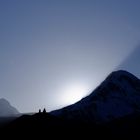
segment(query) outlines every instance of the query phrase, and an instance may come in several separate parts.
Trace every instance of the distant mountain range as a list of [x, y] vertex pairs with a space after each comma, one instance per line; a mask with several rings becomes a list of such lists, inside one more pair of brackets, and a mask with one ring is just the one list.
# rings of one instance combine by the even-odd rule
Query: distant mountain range
[[20, 113], [19, 112], [19, 111], [9, 103], [6, 99], [2, 98], [0, 100], [0, 117], [8, 117], [11, 116], [9, 117], [14, 116]]
[[[58, 110], [53, 111], [49, 113], [44, 112], [40, 112], [33, 115], [24, 115], [18, 118], [11, 123], [6, 127], [5, 126], [6, 133], [14, 129], [13, 133], [17, 134], [17, 132], [22, 135], [29, 134], [42, 136], [40, 135], [44, 134], [52, 138], [56, 136], [60, 138], [64, 137], [65, 138], [75, 138], [75, 136], [79, 136], [76, 138], [86, 138], [86, 139], [98, 137], [98, 139], [103, 137], [107, 138], [111, 137], [111, 139], [122, 138], [128, 139], [129, 138], [140, 138], [140, 81], [137, 77], [126, 71], [121, 70], [117, 71], [111, 73], [90, 95], [84, 98], [80, 101], [72, 105], [63, 108]], [[64, 136], [67, 134], [67, 137]]]

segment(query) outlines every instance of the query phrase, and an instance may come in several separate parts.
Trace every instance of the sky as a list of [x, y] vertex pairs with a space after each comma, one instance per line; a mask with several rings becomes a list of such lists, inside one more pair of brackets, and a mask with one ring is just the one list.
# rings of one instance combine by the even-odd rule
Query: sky
[[5, 98], [21, 112], [33, 112], [43, 108], [49, 111], [63, 107], [76, 102], [87, 95], [92, 91], [104, 80], [106, 76], [114, 70], [121, 69], [125, 69], [135, 74], [140, 78], [140, 65], [138, 61], [140, 57], [140, 15], [140, 0], [0, 0], [0, 98]]

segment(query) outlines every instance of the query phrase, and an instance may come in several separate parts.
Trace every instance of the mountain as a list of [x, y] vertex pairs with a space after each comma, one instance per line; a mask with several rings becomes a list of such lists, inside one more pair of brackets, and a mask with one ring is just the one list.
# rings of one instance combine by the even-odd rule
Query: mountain
[[13, 116], [19, 114], [18, 110], [14, 107], [12, 106], [11, 105], [6, 99], [2, 98], [0, 100], [0, 117], [4, 117]]
[[19, 134], [26, 137], [28, 136], [34, 136], [45, 137], [43, 136], [54, 138], [57, 136], [57, 138], [62, 138], [66, 139], [67, 137], [71, 139], [76, 138], [82, 138], [89, 139], [97, 137], [99, 139], [103, 137], [104, 138], [118, 139], [123, 138], [128, 139], [131, 137], [133, 138], [131, 139], [140, 138], [140, 80], [136, 77], [130, 73], [126, 71], [121, 70], [117, 71], [111, 73], [91, 94], [80, 101], [72, 105], [63, 108], [58, 110], [53, 111], [49, 113], [44, 112], [40, 112], [33, 115], [24, 115], [14, 120], [4, 127], [2, 127], [3, 132], [4, 136], [8, 136], [7, 133], [10, 134], [10, 138], [13, 134], [14, 138]]
[[133, 114], [139, 114], [140, 112], [140, 81], [137, 77], [126, 71], [121, 70], [113, 72], [101, 83], [101, 85], [96, 88], [91, 94], [75, 104], [63, 108], [59, 110], [52, 111], [51, 114], [65, 119], [68, 120], [76, 122], [84, 122], [90, 124], [94, 123], [99, 124], [109, 122], [119, 118]]

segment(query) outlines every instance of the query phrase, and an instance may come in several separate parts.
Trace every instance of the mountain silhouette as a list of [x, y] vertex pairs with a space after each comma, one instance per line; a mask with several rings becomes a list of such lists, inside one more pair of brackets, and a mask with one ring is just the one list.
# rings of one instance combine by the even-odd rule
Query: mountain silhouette
[[140, 112], [140, 81], [138, 78], [126, 71], [120, 70], [121, 71], [116, 71], [111, 73], [101, 84], [101, 85], [96, 88], [90, 95], [84, 98], [80, 101], [73, 105], [66, 107], [62, 109], [51, 112], [53, 115], [60, 116], [69, 120], [73, 120], [77, 119], [79, 121], [90, 123], [101, 123], [111, 121], [120, 117], [122, 117], [133, 113]]
[[140, 80], [132, 74], [128, 72], [123, 70], [119, 70], [111, 73], [91, 94], [84, 98], [80, 101], [74, 104], [52, 112], [48, 113], [46, 111], [37, 113], [33, 115], [24, 115], [15, 120], [7, 125], [4, 129], [6, 133], [11, 132], [16, 135], [17, 133], [22, 135], [29, 134], [35, 135], [39, 134], [40, 135], [45, 134], [48, 136], [62, 138], [62, 137], [66, 139], [65, 134], [70, 138], [75, 138], [77, 135], [77, 138], [85, 138], [87, 139], [91, 137], [93, 138], [98, 137], [98, 139], [103, 137], [107, 138], [111, 137], [112, 139], [119, 138], [130, 138], [131, 135], [133, 139], [134, 138], [139, 137], [140, 131]]
[[19, 111], [9, 103], [6, 99], [2, 98], [0, 100], [0, 117], [3, 117], [14, 116], [20, 113], [19, 112]]

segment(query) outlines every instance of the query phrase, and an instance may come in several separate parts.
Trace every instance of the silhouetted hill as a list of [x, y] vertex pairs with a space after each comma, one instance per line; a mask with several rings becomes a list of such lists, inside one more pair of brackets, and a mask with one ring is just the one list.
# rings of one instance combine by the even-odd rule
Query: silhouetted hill
[[[39, 113], [32, 115], [24, 115], [20, 117], [11, 123], [3, 129], [6, 133], [11, 132], [16, 135], [17, 133], [23, 135], [27, 134], [35, 135], [33, 136], [39, 135], [39, 136], [44, 134], [48, 136], [60, 138], [82, 138], [89, 139], [90, 137], [95, 138], [96, 136], [99, 140], [101, 137], [114, 139], [118, 138], [123, 139], [134, 138], [140, 138], [139, 133], [140, 135], [140, 80], [129, 72], [120, 70], [121, 71], [116, 71], [110, 74], [91, 94], [75, 104], [69, 106], [49, 113]], [[67, 137], [64, 136], [67, 135]]]
[[91, 94], [75, 104], [55, 111], [51, 112], [51, 114], [65, 118], [68, 120], [76, 120], [88, 123], [103, 123], [111, 121], [118, 118], [123, 117], [130, 114], [140, 112], [140, 80], [133, 75], [125, 71], [120, 70], [115, 72], [111, 73], [100, 86], [95, 89]]
[[28, 130], [33, 129], [43, 128], [45, 129], [55, 126], [55, 127], [60, 126], [62, 126], [62, 122], [61, 119], [58, 118], [48, 113], [37, 113], [33, 115], [24, 115], [18, 118], [13, 122], [9, 125], [13, 127], [13, 128], [20, 127], [25, 128], [25, 130], [30, 129]]

